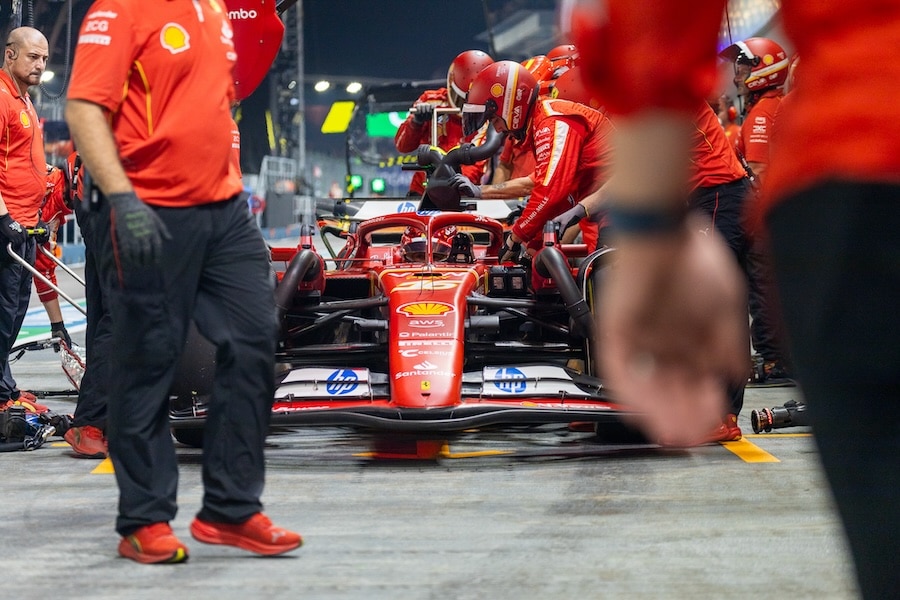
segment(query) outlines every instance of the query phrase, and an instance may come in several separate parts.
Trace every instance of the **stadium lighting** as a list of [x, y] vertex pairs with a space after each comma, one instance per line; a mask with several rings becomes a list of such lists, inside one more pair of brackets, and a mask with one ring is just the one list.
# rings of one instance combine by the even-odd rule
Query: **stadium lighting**
[[346, 91], [351, 94], [355, 94], [360, 92], [362, 88], [362, 83], [355, 81], [349, 83], [346, 87]]
[[330, 82], [322, 80], [315, 83], [314, 87], [315, 91], [319, 92], [323, 92], [327, 91], [330, 87]]

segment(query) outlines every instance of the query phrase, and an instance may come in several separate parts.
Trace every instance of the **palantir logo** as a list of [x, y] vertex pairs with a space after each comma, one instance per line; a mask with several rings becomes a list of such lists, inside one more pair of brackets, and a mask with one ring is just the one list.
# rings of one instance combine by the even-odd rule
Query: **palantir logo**
[[524, 373], [516, 368], [510, 367], [499, 369], [496, 374], [499, 380], [494, 382], [495, 386], [501, 391], [505, 393], [521, 393], [525, 391], [526, 387], [526, 377]]
[[326, 386], [326, 392], [330, 395], [344, 395], [353, 392], [358, 386], [359, 379], [356, 373], [349, 369], [341, 369], [333, 372], [328, 376]]

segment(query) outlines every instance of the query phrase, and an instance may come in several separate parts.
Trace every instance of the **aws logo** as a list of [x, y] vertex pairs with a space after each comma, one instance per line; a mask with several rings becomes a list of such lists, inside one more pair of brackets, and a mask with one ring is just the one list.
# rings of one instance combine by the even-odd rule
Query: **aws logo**
[[447, 303], [439, 302], [416, 302], [402, 305], [397, 308], [397, 312], [410, 316], [438, 316], [447, 314], [454, 311], [453, 306]]
[[160, 42], [163, 48], [167, 49], [173, 54], [177, 54], [190, 49], [190, 37], [186, 29], [179, 24], [170, 22], [163, 26], [160, 32]]

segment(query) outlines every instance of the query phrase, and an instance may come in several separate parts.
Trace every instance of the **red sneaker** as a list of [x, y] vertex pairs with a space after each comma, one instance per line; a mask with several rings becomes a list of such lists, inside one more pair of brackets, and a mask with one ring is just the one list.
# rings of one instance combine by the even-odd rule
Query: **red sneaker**
[[256, 513], [245, 522], [241, 524], [231, 524], [205, 521], [195, 517], [190, 526], [191, 535], [199, 541], [210, 544], [230, 545], [262, 555], [275, 555], [284, 553], [302, 546], [302, 537], [294, 532], [274, 526], [270, 520], [262, 513]]
[[188, 549], [174, 534], [168, 523], [162, 522], [145, 526], [138, 529], [133, 533], [122, 538], [119, 544], [118, 549], [120, 556], [145, 564], [167, 563], [179, 563], [188, 560]]
[[108, 446], [106, 438], [103, 432], [94, 426], [87, 425], [80, 427], [70, 427], [63, 436], [66, 442], [68, 442], [77, 456], [84, 458], [106, 458], [108, 455]]
[[737, 416], [733, 414], [727, 414], [721, 426], [720, 424], [705, 441], [707, 443], [735, 441], [742, 439], [742, 432], [737, 423]]
[[[18, 391], [19, 395], [18, 397], [11, 400], [13, 402], [24, 407], [29, 412], [37, 414], [41, 414], [49, 411], [49, 407], [38, 403], [35, 395], [28, 391]], [[12, 394], [16, 394], [15, 390]]]

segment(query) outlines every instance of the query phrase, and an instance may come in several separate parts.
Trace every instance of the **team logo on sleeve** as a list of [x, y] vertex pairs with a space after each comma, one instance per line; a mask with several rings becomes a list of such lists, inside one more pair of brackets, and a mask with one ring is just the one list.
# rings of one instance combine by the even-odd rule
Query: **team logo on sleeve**
[[161, 28], [160, 37], [160, 42], [162, 46], [173, 54], [177, 54], [190, 49], [190, 36], [184, 27], [176, 23], [168, 23]]
[[31, 127], [31, 120], [28, 114], [24, 109], [20, 113], [19, 118], [21, 125], [26, 129]]

